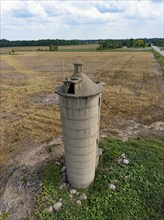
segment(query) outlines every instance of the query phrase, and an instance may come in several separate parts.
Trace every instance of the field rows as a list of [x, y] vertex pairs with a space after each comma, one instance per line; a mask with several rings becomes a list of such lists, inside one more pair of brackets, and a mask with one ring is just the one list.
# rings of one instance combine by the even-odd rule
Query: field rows
[[[58, 100], [54, 93], [55, 87], [62, 83], [61, 53], [41, 52], [21, 52], [16, 55], [1, 55], [1, 119], [1, 140], [0, 157], [1, 165], [6, 164], [12, 157], [25, 148], [33, 147], [41, 143], [52, 139], [61, 133], [61, 127], [59, 111]], [[99, 52], [95, 53], [89, 52], [82, 53], [78, 52], [69, 52], [63, 53], [64, 61], [64, 76], [70, 76], [73, 71], [73, 62], [80, 59], [84, 64], [83, 72], [87, 74], [92, 80], [105, 82], [103, 94], [101, 118], [101, 129], [115, 128], [119, 127], [119, 120], [125, 120], [134, 119], [139, 122], [145, 124], [150, 124], [162, 120], [162, 107], [163, 94], [159, 85], [159, 79], [160, 69], [152, 54], [147, 52], [142, 52], [138, 53], [132, 52], [104, 52], [106, 53]]]

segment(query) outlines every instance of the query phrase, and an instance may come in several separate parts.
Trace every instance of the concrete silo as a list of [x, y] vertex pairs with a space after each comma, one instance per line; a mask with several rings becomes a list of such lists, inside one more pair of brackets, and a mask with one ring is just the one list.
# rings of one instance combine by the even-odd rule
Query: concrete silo
[[101, 98], [102, 86], [100, 83], [96, 84], [84, 74], [82, 72], [82, 63], [76, 62], [74, 65], [74, 72], [72, 76], [64, 81], [64, 84], [57, 88], [56, 92], [59, 96], [60, 111], [62, 124], [62, 129], [66, 162], [67, 173], [68, 181], [72, 187], [79, 188], [85, 188], [89, 186], [93, 181], [95, 176], [95, 171], [98, 158], [99, 127], [100, 123], [100, 116]]

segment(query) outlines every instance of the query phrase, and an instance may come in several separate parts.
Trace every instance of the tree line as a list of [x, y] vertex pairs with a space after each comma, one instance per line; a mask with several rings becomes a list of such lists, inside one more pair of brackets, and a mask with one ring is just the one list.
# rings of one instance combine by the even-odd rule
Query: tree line
[[130, 38], [132, 39], [119, 39], [117, 40], [113, 39], [109, 39], [89, 40], [74, 40], [54, 39], [50, 39], [30, 40], [20, 40], [12, 41], [5, 39], [1, 39], [0, 42], [0, 47], [7, 47], [26, 46], [48, 46], [52, 45], [57, 46], [68, 45], [72, 45], [91, 44], [99, 44], [99, 49], [106, 49], [111, 48], [116, 49], [114, 48], [129, 47], [140, 47], [151, 46], [151, 44], [155, 45], [156, 46], [164, 46], [164, 38], [148, 38], [136, 39]]
[[97, 48], [98, 50], [109, 49], [113, 49], [125, 47], [132, 48], [132, 47], [137, 48], [139, 48], [150, 47], [151, 45], [152, 44], [156, 46], [162, 46], [160, 47], [164, 46], [164, 39], [160, 38], [156, 38], [146, 39], [148, 38], [140, 39], [136, 39], [130, 38], [132, 39], [120, 40], [107, 40], [103, 42], [99, 42], [99, 47]]
[[33, 40], [20, 40], [12, 41], [4, 39], [1, 39], [0, 42], [0, 47], [8, 47], [25, 46], [47, 46], [52, 45], [56, 46], [71, 45], [76, 45], [87, 44], [91, 44], [98, 43], [98, 41], [94, 40], [72, 40], [56, 39], [49, 39]]

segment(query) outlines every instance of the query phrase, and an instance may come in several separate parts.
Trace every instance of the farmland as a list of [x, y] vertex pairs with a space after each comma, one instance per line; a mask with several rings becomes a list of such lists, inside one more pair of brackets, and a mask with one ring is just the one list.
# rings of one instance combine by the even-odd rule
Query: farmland
[[[61, 61], [61, 52], [39, 52], [34, 50], [26, 51], [22, 49], [17, 55], [8, 55], [7, 53], [1, 56], [1, 137], [1, 144], [0, 155], [1, 167], [7, 163], [13, 157], [25, 149], [33, 147], [57, 137], [61, 134], [61, 129], [58, 98], [54, 91], [56, 86], [61, 84], [62, 80]], [[161, 127], [156, 133], [156, 123], [162, 122], [163, 102], [163, 84], [160, 76], [162, 72], [159, 65], [154, 58], [152, 53], [146, 52], [104, 52], [66, 52], [63, 54], [64, 60], [64, 76], [70, 76], [73, 71], [73, 67], [72, 63], [77, 60], [81, 60], [84, 64], [83, 70], [92, 80], [105, 82], [103, 94], [101, 117], [101, 131], [112, 135], [122, 137], [122, 132], [133, 127], [137, 130], [139, 136], [162, 138]], [[146, 125], [150, 132], [142, 132]]]
[[[131, 52], [125, 50], [115, 51], [96, 52], [96, 47], [90, 44], [87, 49], [82, 46], [75, 46], [61, 47], [58, 52], [39, 51], [34, 47], [6, 48], [1, 48], [1, 135], [0, 158], [0, 165], [2, 172], [4, 166], [8, 164], [6, 171], [2, 174], [1, 185], [4, 192], [0, 205], [2, 210], [6, 210], [5, 203], [11, 209], [9, 213], [24, 217], [29, 209], [34, 210], [34, 194], [38, 189], [38, 183], [41, 173], [35, 175], [35, 171], [40, 168], [35, 167], [39, 162], [41, 167], [43, 162], [48, 158], [53, 161], [63, 154], [59, 108], [58, 97], [54, 92], [56, 87], [62, 83], [63, 77], [61, 63], [61, 58], [63, 55], [64, 67], [64, 77], [70, 76], [73, 71], [73, 67], [72, 63], [77, 60], [81, 60], [84, 64], [83, 68], [83, 72], [89, 76], [95, 82], [100, 81], [105, 83], [102, 98], [100, 137], [120, 138], [125, 141], [131, 138], [158, 139], [160, 143], [142, 141], [138, 140], [137, 144], [141, 145], [142, 149], [145, 145], [145, 153], [149, 159], [146, 148], [154, 144], [152, 149], [158, 148], [159, 159], [161, 154], [163, 135], [163, 107], [164, 93], [162, 70], [153, 53], [147, 51]], [[132, 155], [133, 161], [139, 157], [144, 161], [145, 158], [138, 148], [138, 156], [134, 157], [133, 153], [136, 149], [134, 144], [133, 152], [131, 149], [131, 142], [125, 142], [120, 141], [119, 146], [121, 151], [127, 149], [127, 154]], [[159, 160], [152, 154], [152, 158], [149, 162], [151, 166], [156, 167], [154, 161]], [[27, 192], [22, 184], [27, 180], [30, 185]], [[15, 50], [15, 55], [9, 55], [9, 51]], [[109, 155], [112, 154], [109, 147]], [[118, 150], [118, 146], [113, 151]]]
[[[36, 52], [38, 48], [39, 49], [40, 49], [44, 51], [49, 50], [49, 47], [47, 46], [21, 46], [19, 47], [6, 47], [0, 48], [0, 53], [3, 54], [9, 54], [10, 51], [13, 50], [17, 52]], [[74, 45], [60, 46], [58, 47], [59, 51], [70, 51], [74, 50], [76, 51], [81, 50], [79, 51], [84, 50], [96, 51], [96, 50], [98, 46], [98, 44], [89, 44], [91, 45], [84, 44], [86, 45]]]

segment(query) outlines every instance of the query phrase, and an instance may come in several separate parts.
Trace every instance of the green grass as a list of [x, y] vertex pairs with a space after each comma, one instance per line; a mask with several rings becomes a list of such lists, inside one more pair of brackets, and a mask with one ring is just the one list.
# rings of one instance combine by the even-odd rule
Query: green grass
[[143, 52], [151, 50], [151, 48], [138, 48], [140, 49], [132, 48], [124, 48], [110, 49], [98, 50], [95, 48], [87, 48], [81, 49], [83, 48], [79, 49], [61, 49], [63, 48], [59, 49], [59, 51], [64, 52]]
[[157, 52], [153, 50], [152, 49], [152, 53], [153, 53], [155, 58], [159, 63], [161, 67], [163, 72], [163, 77], [164, 75], [164, 56], [163, 56]]
[[[87, 190], [80, 190], [86, 193], [88, 198], [87, 201], [82, 201], [82, 205], [77, 205], [75, 201], [78, 198], [70, 198], [67, 189], [59, 190], [60, 168], [52, 164], [47, 165], [45, 169], [44, 177], [41, 184], [42, 190], [36, 197], [38, 205], [35, 214], [42, 220], [53, 220], [57, 219], [64, 220], [111, 220], [162, 220], [164, 217], [164, 203], [164, 193], [163, 189], [164, 176], [163, 172], [164, 168], [163, 160], [164, 152], [164, 143], [156, 141], [132, 140], [125, 143], [119, 140], [108, 140], [101, 144], [103, 151], [103, 155], [101, 158], [96, 174], [95, 180], [92, 186]], [[61, 209], [58, 213], [49, 213], [43, 210], [60, 198], [63, 198], [63, 205]], [[127, 165], [118, 165], [116, 162], [116, 158], [120, 156], [124, 152], [130, 163]], [[109, 190], [109, 184], [112, 183], [116, 185], [116, 190]]]
[[146, 52], [151, 50], [151, 47], [145, 47], [143, 48], [120, 48], [112, 49], [108, 49], [96, 50], [99, 52]]

